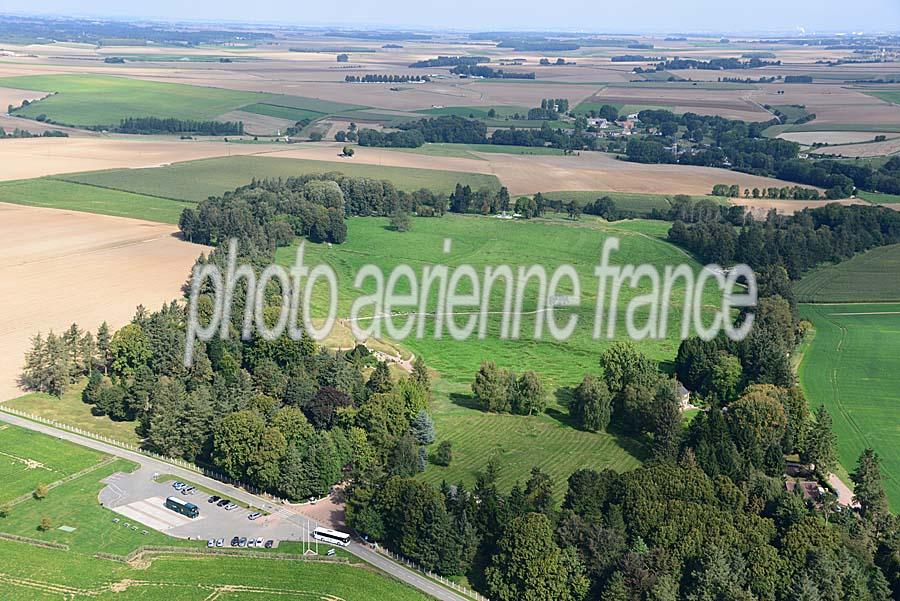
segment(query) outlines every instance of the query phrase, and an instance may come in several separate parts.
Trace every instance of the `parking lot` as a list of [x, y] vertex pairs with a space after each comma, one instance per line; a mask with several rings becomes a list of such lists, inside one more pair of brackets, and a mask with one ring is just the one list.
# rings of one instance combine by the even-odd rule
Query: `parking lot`
[[[100, 492], [99, 499], [102, 505], [118, 513], [123, 521], [134, 522], [175, 537], [194, 539], [224, 539], [227, 547], [233, 537], [260, 538], [264, 541], [273, 540], [275, 547], [280, 541], [291, 540], [299, 541], [306, 538], [306, 529], [285, 518], [288, 511], [278, 505], [250, 509], [239, 506], [230, 510], [208, 501], [211, 496], [197, 489], [190, 494], [183, 494], [174, 488], [171, 481], [154, 481], [159, 475], [143, 468], [131, 473], [115, 473], [103, 481], [108, 485]], [[199, 514], [196, 518], [190, 518], [165, 507], [165, 499], [170, 495], [197, 506]], [[261, 511], [265, 514], [252, 522], [248, 516], [257, 511]]]

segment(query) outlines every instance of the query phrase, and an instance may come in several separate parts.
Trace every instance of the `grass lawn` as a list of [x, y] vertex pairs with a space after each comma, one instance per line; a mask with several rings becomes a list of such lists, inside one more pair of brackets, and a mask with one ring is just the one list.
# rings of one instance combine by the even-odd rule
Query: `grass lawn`
[[840, 302], [869, 302], [900, 301], [900, 278], [896, 277], [900, 270], [900, 244], [876, 248], [855, 256], [849, 260], [833, 265], [818, 268], [804, 275], [802, 279], [795, 284], [795, 291], [799, 301], [811, 303]]
[[421, 109], [414, 112], [430, 116], [446, 116], [450, 115], [468, 118], [473, 118], [486, 119], [490, 118], [489, 112], [492, 108], [495, 112], [495, 116], [504, 117], [511, 116], [517, 113], [524, 115], [528, 113], [529, 107], [510, 105], [495, 105], [497, 106], [478, 107], [452, 106], [437, 108]]
[[348, 161], [320, 161], [259, 156], [234, 156], [183, 162], [151, 169], [120, 169], [59, 176], [57, 179], [172, 199], [199, 202], [211, 195], [218, 195], [251, 182], [253, 178], [277, 178], [339, 171], [348, 175], [389, 180], [401, 189], [412, 191], [424, 188], [450, 193], [457, 183], [469, 184], [474, 188], [485, 186], [496, 189], [500, 187], [499, 179], [492, 175], [359, 164]]
[[814, 339], [805, 352], [798, 372], [801, 385], [811, 406], [825, 405], [832, 417], [837, 441], [839, 460], [845, 469], [852, 471], [861, 452], [869, 446], [881, 456], [885, 488], [894, 511], [900, 509], [900, 443], [898, 392], [900, 388], [900, 304], [830, 305], [801, 305], [801, 316], [812, 321], [816, 329]]
[[471, 392], [467, 385], [438, 381], [435, 387], [435, 399], [432, 410], [438, 435], [436, 443], [429, 448], [433, 452], [443, 440], [451, 441], [453, 460], [448, 468], [430, 464], [420, 478], [435, 485], [445, 480], [452, 485], [461, 482], [470, 487], [474, 484], [476, 472], [484, 468], [490, 458], [498, 458], [500, 467], [499, 486], [506, 491], [517, 481], [524, 483], [533, 467], [539, 467], [553, 478], [555, 500], [560, 503], [567, 488], [567, 478], [579, 468], [610, 469], [622, 472], [638, 467], [647, 453], [642, 445], [628, 438], [604, 432], [594, 433], [577, 430], [569, 423], [566, 411], [557, 403], [545, 414], [530, 416], [504, 415], [484, 412], [472, 406]]
[[[102, 458], [103, 454], [67, 442], [4, 423], [0, 423], [0, 480], [3, 484], [0, 488], [0, 504], [4, 503], [34, 490], [38, 484], [50, 484], [98, 463]], [[0, 530], [4, 529], [4, 523], [0, 520]]]
[[242, 111], [294, 121], [299, 121], [303, 119], [315, 120], [325, 116], [325, 113], [304, 109], [280, 106], [266, 103], [255, 103], [241, 108]]
[[79, 211], [124, 217], [128, 217], [166, 223], [177, 224], [182, 211], [187, 205], [181, 201], [82, 184], [50, 178], [0, 182], [0, 202]]
[[123, 442], [136, 445], [141, 442], [135, 431], [136, 422], [114, 421], [105, 416], [95, 416], [90, 411], [91, 406], [81, 401], [81, 393], [86, 383], [86, 379], [77, 385], [70, 387], [61, 398], [42, 393], [30, 393], [3, 403], [6, 406], [89, 431], [99, 435]]

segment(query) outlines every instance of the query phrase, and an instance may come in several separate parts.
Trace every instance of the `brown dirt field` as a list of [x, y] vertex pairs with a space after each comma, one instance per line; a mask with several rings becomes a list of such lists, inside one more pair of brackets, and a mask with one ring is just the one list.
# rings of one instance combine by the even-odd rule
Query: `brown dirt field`
[[210, 141], [190, 141], [128, 138], [86, 137], [82, 138], [41, 138], [4, 140], [0, 145], [0, 162], [3, 166], [0, 176], [0, 180], [24, 179], [56, 174], [116, 168], [136, 168], [157, 166], [170, 163], [204, 158], [240, 154], [254, 154], [284, 148], [272, 145], [232, 144]]
[[[605, 153], [583, 152], [577, 157], [522, 155], [472, 152], [482, 160], [453, 157], [439, 157], [375, 148], [357, 148], [352, 162], [380, 165], [495, 174], [513, 195], [566, 190], [596, 190], [664, 194], [708, 194], [716, 183], [738, 183], [743, 188], [782, 186], [786, 183], [776, 180], [713, 168], [670, 165], [646, 165], [621, 161]], [[341, 146], [332, 144], [322, 144], [294, 148], [270, 154], [277, 157], [333, 161]]]
[[119, 327], [131, 318], [138, 303], [154, 309], [177, 297], [195, 259], [206, 248], [184, 242], [174, 237], [175, 226], [142, 221], [60, 210], [29, 207], [0, 203], [0, 306], [0, 402], [21, 394], [16, 382], [31, 337], [38, 332], [61, 331], [73, 322], [93, 330], [105, 319], [113, 327]]
[[889, 138], [896, 137], [900, 137], [900, 134], [887, 132], [863, 132], [841, 131], [823, 131], [819, 132], [790, 132], [781, 134], [777, 137], [805, 145], [811, 145], [817, 142], [832, 144], [850, 144], [862, 142], [870, 142], [878, 135], [884, 135]]
[[[753, 100], [761, 104], [779, 105], [796, 104], [805, 105], [807, 111], [817, 114], [813, 125], [846, 124], [873, 125], [900, 123], [900, 106], [891, 104], [863, 93], [858, 89], [832, 84], [788, 84], [784, 85], [763, 86], [751, 95]], [[777, 90], [784, 90], [784, 94], [778, 95]]]
[[900, 136], [880, 142], [875, 142], [864, 144], [838, 145], [813, 150], [817, 154], [846, 157], [874, 157], [894, 154], [900, 152]]
[[46, 92], [15, 89], [13, 88], [0, 87], [0, 113], [5, 114], [9, 105], [18, 107], [26, 100], [31, 101], [39, 99], [46, 96]]
[[279, 131], [283, 132], [289, 127], [293, 126], [295, 122], [291, 120], [237, 110], [222, 114], [216, 117], [217, 120], [224, 121], [242, 121], [244, 124], [244, 130], [246, 134], [253, 135], [274, 135]]
[[704, 115], [718, 115], [728, 118], [747, 120], [764, 121], [772, 118], [772, 115], [751, 99], [752, 90], [704, 90], [685, 88], [668, 89], [660, 87], [607, 87], [587, 100], [591, 102], [622, 104], [672, 106], [679, 112], [689, 111]]

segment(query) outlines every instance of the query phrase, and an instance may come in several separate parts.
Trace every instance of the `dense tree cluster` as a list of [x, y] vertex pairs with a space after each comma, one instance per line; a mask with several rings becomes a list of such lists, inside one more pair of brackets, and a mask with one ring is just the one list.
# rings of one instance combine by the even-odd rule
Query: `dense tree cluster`
[[120, 133], [141, 134], [151, 134], [184, 133], [215, 136], [226, 135], [244, 135], [244, 126], [243, 122], [202, 121], [171, 118], [145, 117], [132, 117], [122, 119], [119, 126], [114, 129]]
[[[507, 187], [496, 189], [483, 187], [473, 191], [470, 186], [458, 184], [449, 199], [449, 211], [456, 213], [476, 213], [484, 215], [501, 213], [509, 211], [512, 207]], [[518, 212], [518, 201], [515, 210]]]
[[452, 68], [450, 73], [468, 77], [476, 77], [496, 79], [535, 79], [535, 72], [506, 71], [503, 69], [496, 69], [487, 66], [474, 64], [462, 64]]
[[211, 197], [194, 208], [186, 208], [178, 224], [186, 240], [216, 246], [233, 237], [265, 249], [291, 244], [295, 236], [305, 236], [316, 242], [343, 243], [346, 238], [345, 216], [390, 216], [399, 209], [425, 216], [441, 216], [446, 210], [447, 196], [424, 189], [411, 193], [400, 190], [387, 181], [345, 176], [337, 172], [271, 180], [259, 180], [218, 197]]
[[566, 114], [569, 110], [569, 101], [566, 99], [556, 99], [551, 98], [547, 99], [542, 99], [540, 107], [529, 109], [527, 116], [528, 120], [555, 120], [559, 119], [560, 114]]
[[483, 63], [491, 63], [491, 58], [484, 56], [449, 56], [441, 55], [436, 58], [428, 59], [415, 62], [409, 65], [409, 68], [453, 67], [475, 65]]
[[89, 332], [82, 331], [76, 324], [72, 324], [61, 336], [50, 331], [45, 337], [38, 333], [32, 340], [31, 347], [25, 358], [25, 364], [18, 382], [24, 389], [60, 396], [77, 380], [90, 373], [108, 357], [110, 352], [110, 334], [108, 326], [104, 323], [100, 328], [96, 338]]
[[358, 131], [358, 142], [360, 146], [373, 147], [416, 148], [422, 146], [426, 141], [421, 132], [414, 129], [402, 131], [387, 132], [368, 128], [363, 128]]
[[900, 215], [890, 209], [875, 206], [830, 204], [824, 207], [804, 210], [787, 217], [771, 213], [765, 221], [758, 221], [746, 216], [739, 223], [723, 222], [715, 213], [692, 224], [676, 221], [669, 232], [669, 240], [688, 248], [706, 261], [727, 265], [736, 262], [745, 263], [756, 269], [780, 265], [784, 267], [791, 278], [797, 278], [808, 269], [824, 262], [836, 262], [847, 259], [858, 253], [876, 247], [900, 242]]
[[450, 143], [481, 144], [486, 142], [486, 125], [482, 120], [468, 119], [453, 115], [425, 119], [399, 124], [398, 128], [404, 131], [415, 131], [420, 133], [425, 142], [434, 143]]
[[499, 368], [494, 362], [484, 361], [481, 366], [472, 385], [472, 391], [476, 401], [483, 410], [493, 412], [526, 415], [543, 412], [547, 405], [548, 400], [542, 382], [535, 372], [527, 371], [518, 376], [513, 372]]
[[19, 128], [15, 128], [12, 132], [8, 132], [0, 126], [0, 139], [5, 138], [19, 138], [48, 137], [69, 137], [69, 133], [59, 130], [46, 130], [40, 133], [35, 133]]

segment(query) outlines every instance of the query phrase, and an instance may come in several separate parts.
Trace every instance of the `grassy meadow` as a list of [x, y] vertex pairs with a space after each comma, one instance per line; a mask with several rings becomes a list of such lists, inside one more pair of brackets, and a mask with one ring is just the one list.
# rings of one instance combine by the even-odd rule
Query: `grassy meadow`
[[884, 483], [892, 508], [896, 511], [900, 506], [900, 455], [896, 451], [900, 446], [898, 391], [900, 391], [900, 304], [801, 304], [801, 315], [815, 325], [815, 335], [805, 352], [798, 372], [801, 385], [811, 406], [825, 405], [832, 417], [840, 462], [849, 472], [854, 469], [859, 454], [867, 447], [873, 448], [883, 460], [882, 471], [886, 478]]
[[807, 273], [795, 286], [795, 292], [800, 302], [815, 303], [838, 303], [900, 301], [900, 278], [895, 276], [900, 273], [900, 244], [874, 248], [838, 264], [818, 268]]

